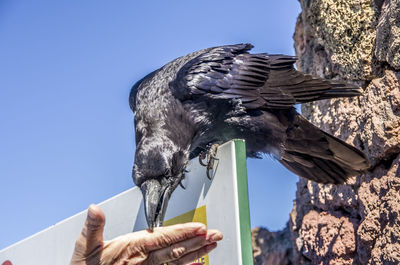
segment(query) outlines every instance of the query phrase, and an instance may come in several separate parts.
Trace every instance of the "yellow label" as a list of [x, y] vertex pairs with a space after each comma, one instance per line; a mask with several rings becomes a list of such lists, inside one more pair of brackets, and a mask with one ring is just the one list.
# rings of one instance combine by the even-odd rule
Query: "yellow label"
[[[207, 225], [206, 207], [205, 205], [183, 214], [173, 218], [164, 222], [164, 226], [167, 226], [175, 224], [190, 222], [199, 222], [204, 224]], [[205, 265], [209, 265], [209, 258], [207, 253], [206, 255], [194, 261], [195, 262]]]

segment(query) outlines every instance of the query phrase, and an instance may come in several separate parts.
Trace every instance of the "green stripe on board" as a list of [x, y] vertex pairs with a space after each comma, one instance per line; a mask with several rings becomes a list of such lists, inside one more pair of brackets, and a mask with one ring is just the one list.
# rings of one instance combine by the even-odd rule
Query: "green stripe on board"
[[246, 153], [245, 140], [238, 139], [234, 140], [235, 146], [236, 166], [237, 178], [238, 196], [240, 227], [240, 232], [242, 255], [242, 265], [253, 265], [253, 254], [251, 237], [250, 212], [249, 207], [247, 174], [246, 159]]

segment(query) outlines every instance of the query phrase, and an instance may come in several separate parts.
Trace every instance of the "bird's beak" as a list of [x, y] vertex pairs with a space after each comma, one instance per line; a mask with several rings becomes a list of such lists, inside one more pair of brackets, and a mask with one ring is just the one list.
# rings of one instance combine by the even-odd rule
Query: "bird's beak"
[[172, 189], [170, 185], [164, 181], [159, 181], [155, 179], [152, 179], [144, 181], [140, 187], [142, 192], [144, 200], [144, 205], [146, 218], [149, 230], [153, 231], [153, 228], [156, 227], [162, 226], [169, 199], [172, 193]]

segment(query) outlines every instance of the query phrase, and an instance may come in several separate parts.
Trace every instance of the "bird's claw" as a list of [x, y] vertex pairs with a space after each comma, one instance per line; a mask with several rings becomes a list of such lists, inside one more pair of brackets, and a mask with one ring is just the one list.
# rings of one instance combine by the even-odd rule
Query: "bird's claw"
[[179, 181], [179, 185], [183, 188], [182, 189], [186, 190], [186, 187], [182, 184], [182, 180], [180, 183]]
[[179, 182], [179, 186], [183, 189], [186, 190], [186, 188], [182, 183], [182, 181], [186, 178], [186, 174], [184, 174], [190, 171], [185, 170], [185, 171], [182, 175], [182, 177]]
[[[218, 144], [214, 144], [209, 148], [208, 152], [204, 152], [199, 155], [199, 162], [201, 165], [206, 167], [206, 174], [208, 179], [213, 180], [211, 179], [215, 176], [210, 176], [210, 172], [214, 167], [215, 161], [219, 161], [219, 160], [216, 156], [219, 145]], [[202, 161], [206, 159], [208, 161], [205, 163]], [[218, 167], [218, 162], [217, 165]]]
[[206, 152], [202, 152], [199, 156], [199, 162], [202, 166], [206, 166], [208, 165], [204, 163], [203, 160], [206, 159], [207, 155], [207, 154]]

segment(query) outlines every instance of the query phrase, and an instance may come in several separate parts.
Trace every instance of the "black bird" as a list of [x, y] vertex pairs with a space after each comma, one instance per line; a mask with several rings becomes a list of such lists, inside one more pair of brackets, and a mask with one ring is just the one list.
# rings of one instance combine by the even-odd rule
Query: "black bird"
[[219, 144], [235, 138], [245, 139], [248, 157], [259, 158], [262, 153], [272, 154], [280, 163], [299, 176], [321, 183], [330, 183], [339, 184], [345, 182], [347, 178], [365, 171], [369, 166], [369, 161], [363, 153], [345, 142], [320, 130], [295, 111], [295, 104], [340, 97], [351, 97], [360, 95], [360, 88], [339, 82], [320, 79], [302, 73], [293, 68], [296, 57], [283, 55], [249, 54], [252, 44], [237, 44], [204, 49], [176, 59], [146, 76], [135, 84], [131, 91], [129, 101], [135, 116], [136, 150], [133, 171], [133, 179], [136, 185], [140, 187], [144, 197], [146, 218], [150, 229], [162, 225], [169, 198], [184, 177], [187, 162], [209, 148], [211, 144]]

